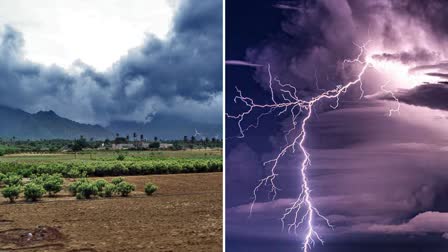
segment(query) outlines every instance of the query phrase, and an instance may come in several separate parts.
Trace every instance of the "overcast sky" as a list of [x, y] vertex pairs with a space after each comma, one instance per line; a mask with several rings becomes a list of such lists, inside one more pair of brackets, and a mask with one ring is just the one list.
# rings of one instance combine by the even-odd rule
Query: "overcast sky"
[[175, 5], [174, 1], [169, 2], [162, 0], [155, 1], [137, 0], [128, 1], [114, 0], [70, 0], [66, 1], [48, 0], [37, 1], [17, 0], [0, 0], [0, 24], [7, 24], [22, 32], [25, 41], [24, 52], [27, 59], [47, 65], [55, 64], [68, 68], [74, 61], [78, 59], [102, 71], [109, 67], [130, 49], [140, 45], [148, 33], [153, 34], [160, 38], [166, 38], [171, 26]]
[[126, 1], [93, 0], [69, 1], [12, 1], [0, 0], [0, 105], [15, 107], [31, 112], [42, 110], [53, 110], [60, 115], [80, 122], [107, 125], [112, 121], [123, 120], [149, 122], [155, 114], [164, 114], [204, 122], [220, 123], [222, 110], [222, 1], [159, 0], [155, 1], [134, 0]]

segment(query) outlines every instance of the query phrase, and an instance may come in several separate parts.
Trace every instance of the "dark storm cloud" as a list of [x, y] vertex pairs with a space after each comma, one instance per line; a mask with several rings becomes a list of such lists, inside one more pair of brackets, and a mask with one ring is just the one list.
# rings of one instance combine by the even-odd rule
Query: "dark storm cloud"
[[[410, 114], [422, 114], [425, 109], [406, 105], [402, 106], [401, 114], [390, 117], [385, 115], [389, 108], [386, 104], [375, 102], [358, 102], [358, 104], [347, 104], [344, 109], [329, 111], [313, 118], [308, 127], [309, 136], [307, 145], [313, 160], [308, 174], [313, 193], [313, 201], [321, 213], [328, 217], [335, 227], [334, 231], [325, 227], [316, 219], [316, 225], [326, 241], [333, 239], [341, 241], [360, 234], [374, 235], [381, 234], [414, 234], [436, 233], [440, 240], [448, 227], [442, 219], [447, 217], [448, 208], [446, 192], [448, 188], [448, 172], [445, 168], [447, 161], [447, 139], [442, 137], [436, 128], [423, 126], [431, 124], [429, 117], [420, 116], [420, 125], [400, 117]], [[282, 224], [278, 221], [286, 208], [291, 206], [297, 196], [299, 175], [297, 169], [302, 157], [295, 152], [283, 159], [277, 171], [279, 175], [277, 184], [281, 189], [277, 200], [263, 200], [264, 191], [260, 191], [259, 202], [255, 205], [251, 220], [247, 222], [250, 205], [248, 196], [253, 188], [238, 187], [239, 180], [248, 180], [244, 177], [230, 179], [227, 187], [234, 197], [246, 197], [246, 204], [240, 204], [229, 209], [227, 219], [228, 229], [241, 235], [258, 235], [265, 238], [275, 236], [279, 239], [288, 239], [288, 234], [279, 232]], [[256, 174], [261, 172], [262, 161], [278, 154], [275, 148], [273, 153], [253, 155], [253, 151], [238, 147], [235, 158], [229, 157], [226, 163], [235, 163], [237, 168], [239, 160], [250, 169], [236, 169], [241, 174]], [[242, 157], [251, 153], [251, 163], [248, 167]], [[254, 184], [263, 174], [259, 174], [246, 184]], [[254, 168], [253, 160], [259, 160], [259, 169]], [[332, 147], [332, 141], [337, 141], [341, 145]], [[348, 138], [358, 139], [354, 142], [344, 140]], [[438, 225], [432, 222], [441, 221]]]
[[418, 64], [430, 62], [436, 59], [438, 59], [439, 55], [438, 53], [426, 50], [426, 49], [421, 48], [417, 48], [413, 51], [397, 53], [385, 53], [373, 55], [372, 58], [378, 60], [394, 61], [404, 63], [402, 64], [418, 63], [420, 63]]
[[[448, 110], [448, 85], [444, 84], [426, 84], [415, 87], [409, 90], [402, 90], [394, 95], [399, 99], [400, 102], [418, 106], [423, 106], [435, 109]], [[382, 99], [393, 100], [393, 98], [389, 96], [386, 96]]]
[[162, 40], [149, 35], [140, 47], [132, 49], [105, 72], [100, 72], [80, 61], [76, 61], [68, 71], [55, 65], [48, 67], [26, 60], [23, 51], [24, 43], [32, 43], [32, 41], [24, 41], [22, 35], [11, 27], [6, 26], [1, 37], [0, 52], [0, 100], [2, 104], [31, 111], [42, 109], [51, 109], [66, 117], [84, 122], [92, 122], [106, 124], [113, 120], [131, 120], [144, 121], [156, 113], [168, 113], [190, 118], [194, 120], [219, 121], [221, 117], [222, 81], [222, 25], [221, 21], [222, 7], [221, 1], [182, 1], [174, 17], [173, 28], [167, 39]]
[[[432, 86], [424, 85], [396, 94], [402, 103], [414, 104], [419, 106], [401, 105], [400, 112], [388, 117], [388, 111], [397, 107], [396, 101], [389, 102], [370, 100], [363, 102], [347, 102], [344, 95], [339, 109], [326, 111], [313, 117], [307, 126], [307, 137], [306, 145], [311, 156], [312, 164], [307, 172], [312, 190], [313, 201], [321, 213], [328, 217], [335, 226], [335, 232], [323, 227], [317, 219], [314, 223], [326, 241], [335, 238], [339, 243], [363, 233], [372, 238], [379, 234], [402, 233], [389, 231], [397, 226], [406, 230], [405, 234], [436, 233], [437, 239], [441, 239], [447, 232], [445, 228], [435, 229], [429, 225], [417, 227], [426, 220], [438, 221], [448, 213], [447, 195], [448, 185], [446, 132], [444, 112], [434, 111], [422, 107], [446, 108], [448, 98], [442, 84]], [[330, 88], [353, 78], [353, 73], [340, 67], [343, 59], [356, 58], [359, 52], [358, 46], [371, 39], [374, 52], [380, 58], [428, 68], [437, 73], [444, 67], [438, 57], [445, 51], [443, 41], [438, 43], [445, 35], [439, 17], [447, 17], [444, 8], [423, 8], [421, 13], [416, 14], [401, 10], [407, 5], [418, 1], [343, 1], [323, 0], [319, 1], [303, 1], [307, 4], [294, 5], [289, 2], [280, 3], [285, 6], [274, 6], [273, 11], [281, 11], [285, 16], [279, 34], [267, 34], [267, 38], [246, 51], [245, 61], [262, 65], [270, 64], [274, 76], [303, 90], [307, 89], [321, 93], [318, 88]], [[282, 233], [280, 220], [285, 209], [291, 206], [300, 192], [300, 174], [297, 170], [303, 157], [297, 153], [285, 154], [276, 171], [279, 175], [276, 179], [281, 190], [276, 200], [267, 199], [270, 187], [260, 189], [252, 216], [248, 219], [252, 191], [257, 181], [267, 175], [263, 162], [277, 156], [285, 142], [279, 143], [291, 125], [288, 117], [283, 122], [289, 124], [282, 129], [276, 125], [282, 118], [277, 117], [263, 123], [265, 131], [252, 132], [255, 139], [245, 138], [245, 142], [251, 149], [236, 147], [233, 154], [227, 158], [227, 165], [238, 167], [229, 174], [226, 197], [233, 198], [234, 204], [227, 209], [227, 232], [244, 238], [261, 237], [258, 241], [269, 239], [275, 240], [275, 246], [283, 244], [282, 240], [298, 238], [288, 236], [287, 232]], [[373, 71], [364, 76], [366, 94], [378, 92], [381, 82], [377, 78], [380, 73]], [[265, 68], [257, 68], [255, 78], [266, 89], [268, 77]], [[439, 15], [435, 20], [428, 21], [419, 15]], [[257, 147], [266, 145], [272, 149], [255, 152]], [[243, 158], [246, 154], [252, 157], [249, 165]], [[278, 139], [277, 143], [266, 141], [268, 137]], [[391, 236], [388, 241], [394, 241], [398, 236]], [[279, 247], [271, 247], [271, 251], [276, 251]], [[437, 27], [437, 32], [433, 32], [432, 26]], [[259, 160], [258, 165], [251, 160]]]
[[422, 24], [426, 25], [428, 29], [430, 29], [440, 35], [445, 36], [448, 34], [448, 23], [446, 17], [448, 14], [448, 6], [445, 0], [433, 0], [421, 1], [403, 0], [398, 1], [390, 1], [394, 9], [401, 13], [420, 20]]
[[[403, 1], [357, 1], [353, 0], [341, 1], [321, 0], [323, 1], [305, 1], [300, 3], [288, 2], [281, 2], [273, 6], [273, 11], [283, 11], [285, 18], [281, 25], [282, 30], [277, 34], [270, 34], [269, 38], [247, 50], [245, 60], [257, 64], [265, 65], [270, 64], [273, 74], [285, 82], [291, 83], [301, 89], [307, 89], [318, 92], [320, 88], [333, 88], [340, 83], [353, 79], [357, 68], [344, 67], [342, 63], [345, 59], [355, 59], [359, 51], [359, 45], [371, 40], [370, 46], [376, 49], [373, 59], [400, 62], [406, 65], [412, 65], [433, 64], [442, 58], [443, 45], [446, 27], [443, 17], [448, 14], [446, 5], [441, 1], [429, 1], [428, 5], [424, 2], [401, 0]], [[387, 77], [377, 73], [364, 77], [366, 91], [374, 92], [378, 90], [378, 82], [384, 82]], [[267, 77], [266, 69], [260, 68], [256, 71], [255, 78], [267, 88]]]
[[434, 73], [430, 72], [432, 73], [426, 73], [426, 75], [431, 76], [439, 77], [441, 78], [448, 79], [448, 73]]

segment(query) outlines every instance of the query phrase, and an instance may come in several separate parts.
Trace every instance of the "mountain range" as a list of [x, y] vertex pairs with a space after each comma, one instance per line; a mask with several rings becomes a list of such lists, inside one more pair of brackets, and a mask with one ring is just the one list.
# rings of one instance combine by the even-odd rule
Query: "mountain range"
[[40, 139], [74, 139], [82, 136], [86, 138], [103, 139], [113, 139], [117, 133], [121, 136], [129, 135], [132, 140], [134, 131], [138, 136], [142, 133], [145, 138], [151, 139], [154, 137], [161, 139], [180, 139], [184, 136], [191, 136], [195, 134], [196, 129], [201, 132], [204, 136], [213, 137], [217, 135], [221, 136], [222, 127], [219, 121], [215, 124], [195, 122], [187, 119], [182, 119], [171, 116], [157, 115], [148, 123], [143, 123], [131, 121], [113, 121], [108, 126], [104, 127], [100, 125], [84, 124], [59, 116], [53, 111], [40, 111], [36, 113], [29, 113], [22, 110], [0, 105], [0, 137], [4, 138], [29, 139], [33, 140]]

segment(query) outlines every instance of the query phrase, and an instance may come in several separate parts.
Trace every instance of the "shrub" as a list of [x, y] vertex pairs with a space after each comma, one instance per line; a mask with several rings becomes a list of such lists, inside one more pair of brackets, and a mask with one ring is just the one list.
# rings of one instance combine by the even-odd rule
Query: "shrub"
[[22, 181], [22, 176], [15, 174], [8, 174], [4, 176], [2, 180], [3, 183], [8, 186], [21, 186], [23, 184]]
[[124, 181], [123, 181], [116, 185], [116, 191], [124, 197], [128, 196], [131, 192], [135, 190], [135, 185]]
[[26, 184], [24, 188], [24, 195], [26, 199], [27, 200], [36, 201], [40, 198], [42, 197], [45, 192], [45, 190], [42, 185], [33, 182], [29, 182], [31, 183]]
[[2, 191], [2, 193], [4, 197], [9, 199], [10, 201], [10, 203], [14, 203], [15, 201], [19, 196], [21, 189], [21, 187], [19, 186], [6, 186]]
[[76, 196], [77, 192], [77, 187], [78, 189], [79, 185], [85, 182], [87, 182], [87, 179], [83, 178], [82, 178], [78, 180], [77, 180], [69, 185], [68, 189], [69, 191], [72, 195], [72, 196]]
[[47, 175], [43, 176], [43, 180], [42, 184], [44, 188], [48, 193], [50, 197], [61, 191], [64, 181], [61, 175], [59, 174], [56, 174], [52, 175]]
[[50, 174], [60, 173], [65, 177], [69, 177], [76, 178], [90, 176], [121, 176], [130, 174], [133, 175], [159, 174], [174, 173], [187, 173], [204, 171], [209, 172], [213, 172], [222, 171], [222, 160], [205, 158], [178, 158], [158, 160], [145, 160], [147, 159], [137, 160], [134, 156], [133, 161], [101, 160], [103, 161], [81, 161], [41, 163], [9, 162], [2, 162], [0, 168], [0, 172], [5, 174], [13, 172], [24, 177], [30, 177], [31, 175]]
[[89, 199], [93, 196], [94, 196], [98, 194], [98, 189], [95, 183], [90, 181], [84, 181], [78, 185], [77, 190], [76, 198], [79, 199]]
[[71, 170], [70, 168], [66, 174], [66, 176], [70, 178], [74, 178], [81, 177], [81, 172], [76, 168], [72, 168]]
[[100, 180], [96, 180], [95, 183], [97, 187], [99, 192], [102, 192], [104, 188], [108, 183], [107, 181], [103, 179], [98, 179]]
[[122, 182], [124, 182], [124, 178], [122, 177], [116, 177], [118, 178], [114, 178], [111, 180], [112, 184], [117, 185]]
[[156, 190], [157, 192], [158, 187], [155, 184], [148, 182], [149, 183], [145, 184], [145, 192], [148, 196], [152, 195]]
[[116, 191], [116, 186], [113, 184], [112, 184], [109, 183], [105, 185], [104, 190], [104, 196], [107, 197], [112, 197], [113, 195]]
[[121, 154], [119, 154], [117, 158], [118, 161], [122, 161], [125, 160], [126, 156], [125, 158], [125, 155]]

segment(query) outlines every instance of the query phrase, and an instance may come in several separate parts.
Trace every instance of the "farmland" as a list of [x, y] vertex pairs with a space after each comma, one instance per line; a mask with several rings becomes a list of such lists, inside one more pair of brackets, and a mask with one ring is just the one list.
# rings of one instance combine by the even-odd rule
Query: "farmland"
[[7, 155], [0, 157], [0, 173], [14, 172], [26, 177], [28, 177], [33, 174], [52, 174], [59, 173], [66, 177], [79, 177], [84, 173], [88, 176], [107, 176], [130, 175], [167, 174], [205, 172], [215, 172], [222, 171], [222, 149], [211, 149], [209, 150], [158, 151], [87, 151], [79, 153], [51, 153], [47, 154], [37, 153], [23, 153]]
[[[0, 156], [0, 172], [4, 175], [3, 188], [20, 188], [20, 194], [13, 198], [0, 198], [0, 251], [152, 251], [220, 251], [222, 244], [222, 172], [222, 149], [163, 150], [139, 151], [86, 150], [78, 153], [70, 152], [42, 153], [24, 152]], [[24, 191], [26, 187], [57, 184], [54, 180], [62, 183], [52, 196], [48, 188], [44, 194], [31, 201]], [[101, 181], [114, 188], [113, 195], [107, 196], [96, 188], [94, 192], [86, 193], [90, 185], [95, 187]], [[157, 191], [150, 195], [146, 190], [147, 183], [157, 185]], [[120, 185], [133, 187], [127, 195], [118, 189]], [[72, 188], [78, 182], [84, 184], [83, 189], [75, 188], [75, 195]], [[126, 181], [114, 183], [120, 175]], [[19, 177], [20, 182], [10, 182]], [[46, 180], [54, 182], [45, 184]]]
[[[222, 173], [202, 173], [196, 174], [156, 175], [144, 176], [127, 176], [126, 180], [136, 185], [136, 191], [128, 197], [98, 198], [91, 200], [76, 200], [65, 190], [59, 193], [57, 197], [51, 198], [45, 197], [37, 203], [25, 203], [19, 200], [16, 204], [9, 204], [6, 199], [0, 199], [0, 251], [153, 251], [221, 251], [222, 241]], [[159, 190], [152, 196], [146, 196], [143, 191], [144, 185], [148, 180], [159, 186]], [[29, 233], [35, 234], [36, 239], [22, 239]], [[109, 182], [112, 177], [105, 177]], [[73, 179], [65, 179], [67, 183]]]

